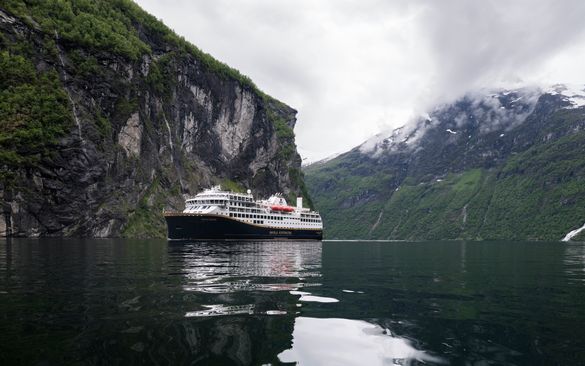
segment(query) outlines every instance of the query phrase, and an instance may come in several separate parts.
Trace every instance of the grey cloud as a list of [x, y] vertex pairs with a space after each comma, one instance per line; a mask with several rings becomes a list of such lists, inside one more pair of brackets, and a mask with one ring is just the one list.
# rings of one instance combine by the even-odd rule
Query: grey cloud
[[435, 68], [430, 95], [430, 103], [436, 102], [435, 97], [455, 98], [475, 88], [495, 86], [494, 84], [518, 81], [519, 75], [530, 79], [530, 73], [553, 55], [575, 42], [582, 40], [585, 29], [585, 2], [579, 0], [573, 1], [535, 0], [497, 1], [483, 1], [445, 0], [427, 2], [421, 17], [421, 26], [426, 37], [423, 38], [431, 51], [429, 56], [434, 60]]
[[[299, 110], [296, 132], [298, 146], [303, 155], [314, 160], [349, 149], [381, 130], [397, 127], [408, 120], [409, 115], [419, 113], [437, 103], [456, 98], [471, 90], [501, 86], [521, 80], [526, 83], [567, 81], [585, 82], [585, 47], [575, 48], [580, 43], [584, 44], [585, 4], [582, 0], [553, 1], [549, 0], [493, 0], [479, 1], [457, 0], [365, 0], [361, 1], [341, 0], [322, 1], [308, 0], [244, 0], [240, 1], [216, 0], [136, 0], [139, 4], [200, 48], [251, 77], [261, 89]], [[563, 75], [569, 74], [575, 80], [553, 80], [559, 74], [554, 67], [561, 63], [565, 69]], [[576, 49], [580, 54], [567, 56]]]

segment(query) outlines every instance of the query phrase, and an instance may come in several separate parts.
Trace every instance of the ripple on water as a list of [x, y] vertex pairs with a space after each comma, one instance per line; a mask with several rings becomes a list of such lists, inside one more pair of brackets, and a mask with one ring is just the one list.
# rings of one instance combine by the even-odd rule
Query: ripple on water
[[211, 284], [199, 284], [195, 286], [185, 286], [183, 290], [214, 294], [219, 294], [252, 291], [266, 291], [270, 292], [279, 291], [288, 291], [307, 286], [303, 283], [270, 283], [266, 284], [258, 283], [254, 283], [249, 280], [239, 281], [221, 283]]
[[254, 313], [254, 304], [238, 305], [234, 305], [230, 306], [221, 304], [215, 304], [211, 305], [201, 305], [207, 309], [198, 311], [188, 312], [185, 315], [185, 317], [201, 317], [220, 316], [229, 315], [250, 314], [250, 315]]
[[353, 293], [364, 294], [364, 292], [363, 291], [359, 291], [344, 289], [342, 289], [342, 292], [347, 293]]
[[217, 316], [240, 315], [250, 315], [257, 314], [274, 315], [285, 315], [288, 313], [283, 310], [277, 310], [257, 311], [254, 304], [236, 305], [231, 306], [220, 304], [216, 304], [212, 305], [201, 305], [207, 309], [198, 311], [188, 312], [185, 315], [185, 317], [210, 317]]
[[339, 302], [339, 300], [334, 298], [328, 297], [324, 297], [312, 295], [308, 292], [298, 291], [294, 291], [295, 290], [288, 292], [292, 295], [300, 295], [299, 301], [306, 302], [311, 302], [330, 303], [334, 303]]

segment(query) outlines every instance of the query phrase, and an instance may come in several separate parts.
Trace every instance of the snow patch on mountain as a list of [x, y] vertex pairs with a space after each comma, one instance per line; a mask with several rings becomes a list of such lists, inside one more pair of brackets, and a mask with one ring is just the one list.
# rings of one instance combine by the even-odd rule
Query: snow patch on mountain
[[415, 118], [403, 126], [390, 131], [383, 132], [376, 135], [369, 139], [359, 146], [359, 150], [363, 153], [372, 155], [373, 157], [377, 157], [384, 152], [395, 152], [399, 150], [409, 150], [417, 145], [417, 143], [424, 135], [431, 124], [430, 116], [429, 118], [423, 116]]
[[488, 96], [481, 93], [471, 94], [465, 97], [470, 99], [472, 104], [469, 119], [474, 121], [479, 127], [480, 133], [484, 134], [502, 130], [507, 131], [520, 125], [532, 113], [538, 99], [542, 94], [539, 88], [524, 88], [515, 90], [504, 90]]
[[556, 84], [545, 89], [544, 88], [544, 92], [550, 94], [555, 95], [559, 95], [563, 96], [565, 100], [571, 103], [571, 106], [566, 108], [577, 108], [585, 106], [585, 85], [573, 84]]

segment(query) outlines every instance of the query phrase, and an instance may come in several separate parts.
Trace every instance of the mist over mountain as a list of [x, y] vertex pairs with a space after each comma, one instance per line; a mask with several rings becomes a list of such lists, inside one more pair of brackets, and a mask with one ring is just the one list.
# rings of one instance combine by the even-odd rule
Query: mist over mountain
[[437, 106], [427, 114], [413, 120], [402, 127], [374, 137], [348, 152], [325, 162], [313, 164], [305, 168], [309, 190], [324, 218], [328, 238], [413, 239], [522, 239], [560, 240], [571, 230], [581, 227], [585, 221], [585, 86], [555, 85], [546, 89], [528, 87], [514, 90], [483, 90], [471, 92], [454, 102]]

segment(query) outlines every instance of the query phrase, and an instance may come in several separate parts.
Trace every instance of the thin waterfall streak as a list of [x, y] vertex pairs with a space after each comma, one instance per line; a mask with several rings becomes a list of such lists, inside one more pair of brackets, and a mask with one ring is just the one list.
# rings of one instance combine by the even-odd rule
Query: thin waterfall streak
[[163, 115], [164, 120], [169, 134], [169, 141], [171, 152], [171, 162], [174, 162], [173, 157], [174, 148], [173, 144], [172, 139], [171, 129], [167, 119], [166, 116]]
[[56, 45], [58, 52], [58, 56], [60, 63], [62, 67], [62, 77], [64, 82], [63, 86], [66, 92], [69, 102], [71, 103], [73, 116], [77, 127], [78, 135], [80, 139], [82, 146], [85, 142], [82, 135], [81, 124], [79, 119], [76, 105], [66, 84], [68, 80], [67, 74], [65, 70], [65, 63], [62, 55], [62, 51], [59, 45], [59, 36], [56, 28], [54, 31], [55, 35]]

